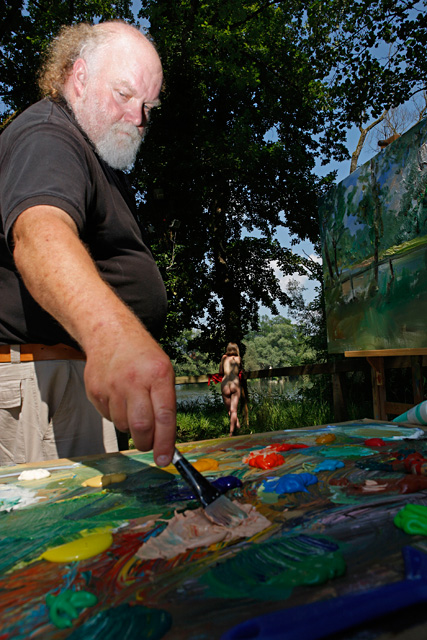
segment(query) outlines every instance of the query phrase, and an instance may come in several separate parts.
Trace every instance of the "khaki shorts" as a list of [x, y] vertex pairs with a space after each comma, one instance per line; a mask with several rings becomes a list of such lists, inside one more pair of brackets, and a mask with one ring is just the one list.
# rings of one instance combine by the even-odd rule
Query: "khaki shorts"
[[112, 452], [118, 451], [117, 437], [113, 423], [103, 418], [86, 397], [83, 376], [85, 362], [76, 360], [51, 360], [46, 361], [15, 363], [0, 363], [0, 465], [7, 465]]

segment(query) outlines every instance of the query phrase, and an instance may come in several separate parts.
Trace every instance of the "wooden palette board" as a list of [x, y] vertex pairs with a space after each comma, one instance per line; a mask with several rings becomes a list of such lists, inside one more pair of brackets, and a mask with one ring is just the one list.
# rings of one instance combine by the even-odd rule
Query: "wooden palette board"
[[[191, 462], [206, 458], [219, 462], [218, 470], [204, 472], [210, 480], [229, 475], [241, 481], [242, 486], [228, 492], [228, 497], [250, 504], [272, 524], [255, 536], [193, 548], [170, 559], [139, 560], [135, 554], [141, 547], [164, 530], [175, 513], [198, 507], [174, 468], [160, 469], [154, 465], [152, 455], [134, 451], [33, 465], [0, 468], [0, 554], [0, 640], [24, 638], [106, 640], [110, 638], [163, 638], [167, 640], [215, 640], [251, 617], [285, 610], [305, 604], [375, 588], [404, 579], [402, 547], [422, 541], [424, 536], [411, 536], [394, 525], [393, 518], [407, 504], [427, 505], [427, 493], [422, 481], [418, 491], [403, 494], [395, 483], [408, 477], [404, 470], [393, 470], [390, 465], [414, 452], [427, 455], [427, 442], [423, 429], [369, 420], [190, 443], [178, 446]], [[52, 562], [41, 558], [42, 553], [87, 535], [110, 532], [113, 542], [107, 549], [80, 561]], [[304, 569], [315, 556], [325, 563], [328, 553], [342, 557], [346, 572], [313, 585], [304, 584]], [[280, 452], [284, 464], [270, 469], [255, 468], [243, 461], [269, 446], [276, 447], [286, 443], [308, 445]], [[270, 489], [290, 473], [315, 475], [318, 481], [292, 494]], [[91, 593], [96, 601], [88, 606], [58, 605], [57, 597], [77, 592]], [[383, 639], [396, 625], [396, 616], [369, 624], [370, 637]], [[126, 474], [125, 480], [97, 488], [81, 486], [84, 481], [102, 474]], [[45, 479], [26, 481], [17, 479], [23, 469], [47, 468], [51, 475]], [[327, 460], [341, 460], [342, 468], [316, 471]], [[290, 564], [278, 571], [280, 554], [295, 556]], [[366, 438], [383, 438], [383, 447], [365, 446]], [[423, 623], [422, 615], [413, 610], [410, 618], [412, 626]], [[333, 442], [320, 444], [316, 440], [323, 435], [335, 435]], [[299, 577], [291, 587], [286, 576], [291, 570]], [[403, 617], [398, 617], [405, 630], [409, 622]], [[341, 638], [352, 638], [349, 630]], [[66, 627], [58, 627], [58, 618]]]

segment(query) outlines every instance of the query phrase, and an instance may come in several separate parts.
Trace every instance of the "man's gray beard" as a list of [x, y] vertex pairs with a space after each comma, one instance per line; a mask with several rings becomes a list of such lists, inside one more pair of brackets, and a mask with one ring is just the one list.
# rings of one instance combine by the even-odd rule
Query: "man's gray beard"
[[[93, 97], [84, 101], [81, 106], [79, 103], [71, 107], [78, 122], [95, 147], [98, 154], [106, 163], [114, 169], [124, 170], [130, 167], [134, 164], [142, 139], [142, 138], [136, 126], [128, 122], [117, 122], [109, 127], [109, 129], [103, 134], [98, 134], [99, 126], [99, 119], [107, 118], [105, 111], [96, 99]], [[128, 135], [119, 132], [126, 132]]]
[[97, 141], [92, 141], [95, 145], [97, 151], [100, 157], [110, 166], [115, 169], [125, 170], [134, 164], [142, 139], [136, 127], [129, 123], [116, 123]]

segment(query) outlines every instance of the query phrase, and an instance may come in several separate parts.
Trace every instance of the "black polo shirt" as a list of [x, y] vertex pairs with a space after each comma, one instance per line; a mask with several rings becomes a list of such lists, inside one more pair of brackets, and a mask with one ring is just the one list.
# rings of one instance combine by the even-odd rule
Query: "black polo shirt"
[[124, 174], [111, 168], [100, 158], [66, 106], [47, 100], [42, 100], [29, 108], [7, 127], [0, 139], [0, 344], [23, 343], [74, 344], [72, 339], [59, 324], [36, 303], [25, 287], [13, 262], [12, 227], [19, 214], [30, 207], [38, 205], [50, 205], [60, 208], [71, 216], [77, 226], [81, 240], [85, 243], [103, 278], [143, 322], [150, 332], [158, 338], [165, 321], [167, 302], [164, 284], [151, 253], [144, 243], [135, 216], [135, 207], [133, 198], [126, 186]]

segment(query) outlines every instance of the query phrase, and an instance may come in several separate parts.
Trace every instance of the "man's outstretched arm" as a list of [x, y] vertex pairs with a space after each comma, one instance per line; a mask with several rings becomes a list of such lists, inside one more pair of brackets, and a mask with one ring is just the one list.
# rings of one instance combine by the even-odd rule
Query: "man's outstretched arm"
[[64, 327], [71, 336], [79, 343], [86, 354], [85, 384], [88, 397], [101, 414], [112, 421], [120, 431], [130, 431], [136, 447], [144, 451], [153, 449], [155, 461], [162, 467], [172, 460], [176, 423], [175, 376], [169, 358], [134, 314], [118, 297], [100, 276], [94, 263], [80, 239], [74, 222], [68, 214], [58, 208], [50, 206], [35, 206], [21, 213], [14, 225], [13, 231], [15, 263], [27, 288], [35, 300]]

